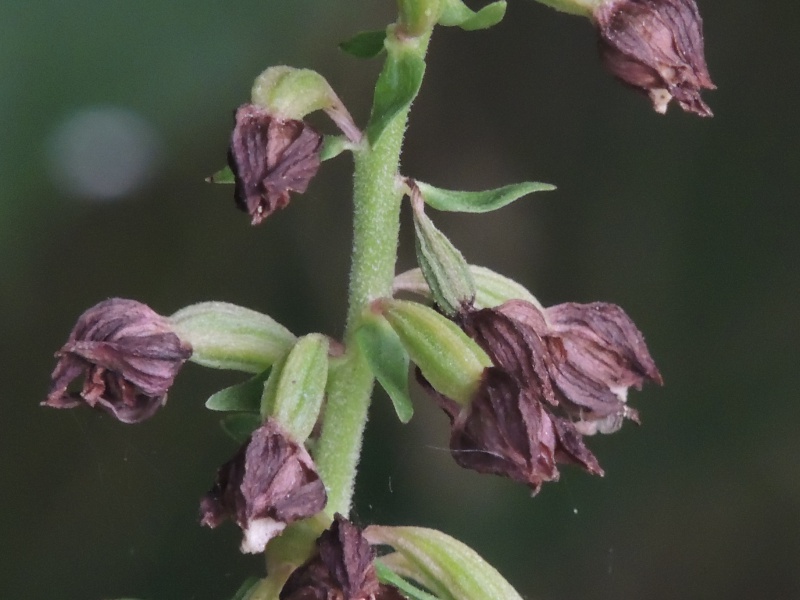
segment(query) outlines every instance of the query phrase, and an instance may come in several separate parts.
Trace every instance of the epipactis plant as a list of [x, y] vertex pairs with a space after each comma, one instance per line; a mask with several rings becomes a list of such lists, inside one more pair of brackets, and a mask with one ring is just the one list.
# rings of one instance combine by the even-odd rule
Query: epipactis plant
[[[241, 551], [266, 554], [266, 576], [246, 581], [234, 597], [241, 600], [372, 599], [508, 600], [521, 596], [471, 549], [441, 532], [420, 528], [371, 525], [364, 530], [348, 521], [364, 427], [375, 380], [388, 393], [403, 424], [412, 418], [409, 371], [451, 421], [450, 444], [453, 458], [461, 467], [508, 477], [538, 492], [543, 483], [559, 479], [558, 464], [574, 464], [591, 474], [604, 474], [585, 437], [617, 431], [626, 419], [639, 423], [638, 413], [626, 404], [628, 389], [663, 380], [638, 329], [622, 308], [608, 303], [541, 305], [526, 288], [486, 268], [470, 265], [426, 213], [426, 209], [479, 213], [496, 210], [529, 193], [555, 189], [546, 183], [524, 182], [482, 192], [448, 191], [399, 173], [399, 159], [410, 108], [422, 84], [428, 42], [436, 26], [455, 26], [468, 31], [491, 27], [503, 18], [506, 2], [493, 2], [474, 12], [460, 0], [398, 0], [398, 19], [384, 30], [363, 32], [340, 45], [344, 51], [361, 58], [384, 56], [369, 120], [362, 131], [326, 80], [314, 71], [281, 66], [269, 68], [254, 80], [251, 102], [237, 108], [226, 167], [209, 180], [233, 184], [236, 203], [257, 224], [289, 204], [292, 194], [303, 193], [322, 163], [348, 150], [354, 157], [354, 214], [348, 313], [341, 341], [316, 332], [298, 337], [268, 315], [224, 302], [195, 303], [166, 318], [136, 300], [108, 299], [84, 312], [60, 352], [45, 405], [65, 409], [85, 403], [130, 424], [150, 418], [165, 404], [168, 389], [186, 359], [207, 367], [242, 371], [252, 378], [211, 395], [205, 407], [223, 412], [222, 427], [242, 446], [221, 468], [199, 507], [201, 524], [214, 528], [230, 518], [243, 532]], [[713, 88], [703, 55], [702, 25], [694, 0], [540, 0], [558, 10], [588, 17], [595, 26], [603, 64], [621, 81], [649, 96], [657, 112], [664, 112], [672, 99], [685, 111], [711, 116], [699, 90]], [[396, 275], [400, 207], [406, 196], [411, 201], [419, 269]], [[303, 120], [309, 113], [324, 110], [341, 134], [323, 135]]]

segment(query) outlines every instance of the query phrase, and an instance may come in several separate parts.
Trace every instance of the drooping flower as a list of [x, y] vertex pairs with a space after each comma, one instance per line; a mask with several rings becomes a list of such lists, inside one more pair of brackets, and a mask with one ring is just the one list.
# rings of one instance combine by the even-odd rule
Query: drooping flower
[[403, 596], [393, 587], [379, 582], [373, 563], [376, 557], [376, 551], [366, 539], [359, 528], [337, 513], [332, 526], [317, 538], [317, 551], [310, 559], [291, 574], [280, 593], [280, 600], [403, 600]]
[[[103, 409], [124, 423], [137, 423], [150, 417], [166, 402], [166, 395], [183, 363], [192, 355], [191, 346], [177, 336], [168, 320], [140, 302], [117, 298], [112, 298], [95, 305], [80, 316], [66, 343], [56, 354], [58, 362], [51, 376], [51, 387], [47, 398], [42, 405], [58, 408], [73, 408], [84, 402], [90, 406]], [[84, 379], [80, 392], [68, 392], [69, 385], [81, 375]]]
[[630, 387], [640, 389], [647, 380], [663, 385], [663, 380], [649, 352], [643, 336], [628, 315], [618, 305], [596, 302], [588, 304], [566, 303], [546, 308], [546, 314], [550, 329], [546, 339], [552, 360], [551, 376], [556, 389], [568, 411], [577, 418], [576, 427], [585, 434], [614, 432], [621, 427], [624, 417], [638, 422], [638, 413], [626, 405], [627, 392]]
[[619, 428], [624, 418], [637, 419], [636, 413], [625, 405], [627, 387], [640, 387], [647, 379], [661, 384], [661, 377], [644, 343], [643, 337], [627, 315], [617, 306], [603, 303], [559, 305], [543, 311], [533, 304], [522, 300], [511, 300], [497, 307], [478, 310], [467, 308], [455, 317], [459, 325], [490, 357], [494, 366], [485, 369], [477, 392], [465, 406], [437, 392], [420, 376], [421, 382], [452, 420], [450, 447], [455, 460], [462, 466], [484, 473], [499, 474], [527, 484], [536, 492], [543, 482], [558, 479], [557, 463], [575, 463], [591, 474], [604, 474], [597, 461], [584, 442], [583, 436], [598, 432], [609, 433]]
[[700, 90], [717, 88], [711, 80], [704, 56], [702, 22], [695, 0], [608, 0], [598, 4], [593, 16], [599, 36], [599, 50], [604, 66], [622, 82], [648, 94], [657, 112], [664, 113], [673, 97], [684, 111], [707, 117], [713, 116], [711, 110], [700, 97]]
[[228, 157], [229, 165], [235, 177], [235, 199], [239, 208], [250, 214], [252, 224], [257, 225], [274, 212], [285, 207], [289, 201], [290, 192], [303, 193], [320, 166], [321, 134], [302, 120], [281, 118], [254, 104], [244, 104], [237, 109]]
[[327, 500], [326, 492], [312, 459], [302, 444], [295, 443], [276, 421], [268, 419], [239, 450], [236, 455], [219, 469], [212, 489], [201, 499], [201, 524], [214, 528], [231, 517], [243, 531], [242, 552], [255, 553], [263, 551], [268, 541], [277, 535], [289, 524], [314, 515], [323, 509]]

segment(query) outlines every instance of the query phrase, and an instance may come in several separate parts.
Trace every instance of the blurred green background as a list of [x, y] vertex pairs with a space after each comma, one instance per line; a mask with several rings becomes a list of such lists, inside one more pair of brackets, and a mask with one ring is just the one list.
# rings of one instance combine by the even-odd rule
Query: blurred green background
[[[372, 408], [354, 515], [359, 523], [414, 524], [443, 529], [477, 548], [529, 599], [800, 598], [800, 400], [798, 396], [800, 161], [798, 2], [703, 0], [708, 64], [719, 90], [704, 95], [717, 116], [707, 121], [672, 110], [664, 118], [652, 112], [646, 99], [620, 86], [600, 69], [590, 24], [525, 0], [511, 0], [505, 21], [489, 32], [436, 31], [426, 81], [412, 112], [403, 171], [442, 187], [478, 189], [529, 179], [555, 183], [559, 191], [529, 197], [488, 216], [433, 214], [470, 261], [500, 270], [530, 287], [544, 303], [603, 300], [621, 304], [645, 333], [667, 385], [631, 395], [644, 423], [589, 442], [608, 474], [601, 480], [569, 468], [535, 498], [511, 482], [459, 470], [447, 454], [447, 420], [420, 397], [412, 424], [402, 428], [382, 396]], [[345, 155], [325, 164], [307, 193], [257, 229], [233, 205], [231, 189], [202, 182], [223, 163], [234, 108], [247, 99], [251, 80], [267, 65], [288, 64], [321, 70], [363, 125], [378, 64], [340, 54], [335, 44], [358, 30], [382, 27], [394, 17], [392, 1], [319, 1], [4, 1], [0, 13], [0, 346], [5, 375], [0, 424], [3, 491], [0, 502], [1, 598], [86, 600], [127, 596], [153, 600], [225, 600], [246, 575], [262, 572], [261, 558], [239, 555], [237, 528], [201, 529], [197, 523], [197, 501], [234, 448], [202, 405], [210, 393], [242, 376], [187, 366], [156, 419], [130, 427], [90, 410], [58, 411], [37, 407], [46, 394], [55, 352], [82, 310], [109, 296], [136, 297], [165, 315], [197, 300], [225, 300], [267, 312], [297, 333], [315, 330], [340, 335], [347, 275], [350, 161]], [[411, 267], [413, 243], [405, 227], [401, 268]]]

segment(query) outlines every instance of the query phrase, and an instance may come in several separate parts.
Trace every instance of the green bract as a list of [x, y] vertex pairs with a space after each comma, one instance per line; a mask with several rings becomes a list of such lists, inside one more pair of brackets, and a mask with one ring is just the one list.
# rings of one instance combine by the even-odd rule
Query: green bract
[[[476, 286], [476, 294], [473, 306], [479, 309], [497, 306], [509, 300], [516, 299], [525, 300], [544, 310], [538, 300], [522, 285], [485, 267], [470, 265], [469, 269]], [[394, 281], [393, 288], [394, 293], [405, 292], [410, 292], [432, 300], [433, 298], [431, 291], [420, 269], [413, 269], [396, 276]]]
[[256, 589], [261, 581], [259, 578], [251, 577], [246, 579], [231, 599], [232, 600], [248, 600], [251, 596], [252, 592]]
[[435, 303], [442, 309], [445, 314], [451, 317], [464, 307], [472, 304], [476, 293], [475, 286], [469, 267], [461, 254], [442, 232], [438, 230], [424, 212], [421, 203], [414, 206], [414, 220], [417, 261], [428, 285]]
[[216, 172], [212, 176], [207, 177], [205, 181], [209, 183], [224, 184], [235, 184], [235, 176], [229, 166], [225, 166]]
[[360, 32], [351, 38], [339, 44], [340, 49], [358, 58], [373, 58], [379, 55], [384, 49], [384, 42], [386, 38], [386, 30], [376, 30]]
[[333, 158], [345, 151], [353, 148], [352, 142], [345, 136], [337, 136], [325, 135], [323, 141], [323, 145], [320, 154], [320, 160], [325, 161]]
[[317, 420], [324, 396], [328, 372], [328, 338], [320, 334], [309, 334], [299, 339], [284, 359], [275, 364], [265, 384], [261, 404], [261, 418], [273, 417], [290, 434], [296, 442], [301, 443], [310, 435]]
[[243, 444], [250, 436], [262, 423], [260, 416], [256, 413], [232, 413], [226, 415], [220, 420], [220, 424], [224, 432], [232, 438], [236, 443]]
[[481, 348], [452, 322], [434, 310], [421, 304], [402, 300], [384, 299], [378, 305], [380, 311], [398, 335], [410, 357], [433, 387], [442, 394], [460, 403], [468, 403], [478, 387], [484, 368], [492, 366], [491, 361]]
[[413, 415], [413, 406], [409, 395], [408, 382], [409, 357], [396, 333], [390, 327], [386, 321], [373, 315], [367, 314], [364, 318], [356, 332], [356, 340], [374, 375], [391, 399], [398, 417], [402, 423], [407, 423]]
[[252, 373], [259, 373], [270, 367], [275, 361], [287, 352], [296, 341], [295, 336], [284, 327], [268, 316], [252, 310], [224, 302], [202, 302], [181, 309], [169, 318], [180, 338], [190, 343], [193, 349], [191, 361], [207, 367], [237, 370]]
[[391, 120], [410, 106], [419, 91], [425, 70], [425, 62], [416, 43], [408, 42], [402, 43], [390, 36], [386, 40], [388, 56], [376, 84], [374, 101], [367, 132], [368, 141], [374, 146]]
[[370, 543], [392, 546], [396, 553], [382, 557], [381, 561], [398, 575], [418, 582], [442, 600], [522, 600], [518, 593], [499, 573], [473, 550], [461, 542], [437, 530], [414, 527], [398, 527], [370, 526], [364, 532]]
[[485, 6], [477, 12], [472, 10], [460, 0], [444, 0], [444, 10], [440, 18], [439, 23], [445, 26], [457, 26], [465, 30], [470, 31], [484, 29], [494, 26], [501, 21], [504, 16], [506, 9], [506, 1], [497, 1]]
[[426, 204], [438, 210], [456, 212], [480, 213], [489, 212], [503, 207], [517, 199], [532, 192], [543, 191], [550, 191], [556, 189], [554, 185], [537, 182], [525, 182], [485, 191], [455, 191], [440, 189], [425, 183], [417, 181], [416, 183]]
[[269, 369], [265, 371], [244, 382], [222, 389], [211, 396], [205, 403], [206, 408], [216, 411], [247, 412], [259, 413], [264, 384], [269, 374]]
[[382, 582], [393, 586], [400, 590], [410, 600], [440, 600], [439, 598], [421, 590], [398, 575], [386, 566], [379, 560], [374, 560], [374, 565], [378, 579]]

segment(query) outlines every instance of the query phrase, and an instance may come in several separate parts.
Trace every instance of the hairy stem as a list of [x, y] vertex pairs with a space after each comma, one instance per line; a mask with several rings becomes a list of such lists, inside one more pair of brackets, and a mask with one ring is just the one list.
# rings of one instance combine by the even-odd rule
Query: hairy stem
[[[328, 375], [327, 402], [320, 439], [314, 457], [328, 492], [327, 514], [331, 516], [337, 512], [348, 515], [351, 504], [356, 471], [374, 380], [365, 359], [354, 342], [352, 334], [363, 311], [374, 299], [390, 296], [396, 265], [402, 192], [396, 184], [402, 144], [408, 117], [408, 108], [395, 114], [374, 146], [366, 145], [355, 153], [354, 194], [354, 229], [347, 323], [345, 334], [347, 353]], [[417, 49], [422, 58], [427, 50], [428, 35]]]

